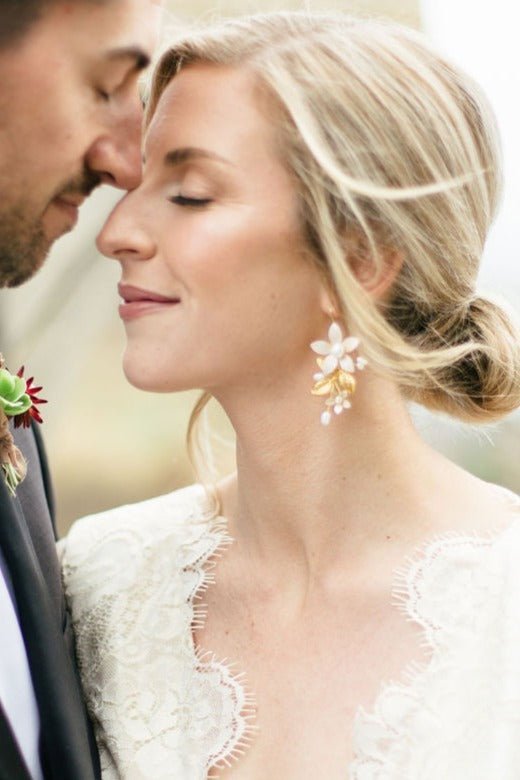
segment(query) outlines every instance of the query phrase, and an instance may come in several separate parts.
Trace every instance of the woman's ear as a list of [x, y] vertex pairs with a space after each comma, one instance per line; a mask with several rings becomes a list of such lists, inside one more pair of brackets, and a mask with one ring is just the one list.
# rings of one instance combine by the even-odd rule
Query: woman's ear
[[404, 260], [404, 253], [396, 248], [385, 246], [377, 246], [378, 257], [374, 258], [373, 253], [367, 245], [366, 240], [360, 239], [354, 240], [350, 238], [347, 245], [346, 259], [356, 279], [366, 292], [375, 300], [383, 300], [393, 285], [402, 267]]
[[[358, 282], [362, 286], [366, 293], [376, 301], [383, 301], [390, 291], [403, 265], [405, 256], [403, 252], [395, 248], [384, 246], [378, 246], [378, 257], [374, 259], [373, 253], [368, 250], [366, 239], [355, 238], [349, 237], [345, 251], [345, 261]], [[340, 315], [342, 307], [330, 281], [323, 278], [320, 289], [320, 308], [330, 319], [337, 319]]]

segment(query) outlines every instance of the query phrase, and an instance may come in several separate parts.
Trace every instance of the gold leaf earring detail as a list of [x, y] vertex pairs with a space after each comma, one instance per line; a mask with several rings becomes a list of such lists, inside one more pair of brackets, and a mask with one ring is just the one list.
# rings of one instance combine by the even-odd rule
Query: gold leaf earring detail
[[321, 413], [321, 423], [325, 426], [329, 425], [332, 418], [332, 412], [337, 415], [341, 414], [345, 409], [351, 408], [350, 397], [355, 391], [357, 381], [353, 375], [356, 370], [363, 370], [368, 363], [366, 359], [356, 354], [360, 343], [359, 339], [355, 337], [344, 337], [340, 325], [334, 321], [330, 326], [328, 333], [328, 341], [313, 341], [309, 347], [318, 355], [317, 362], [320, 371], [313, 375], [315, 383], [311, 391], [313, 395], [322, 396], [328, 396], [325, 402], [327, 409]]

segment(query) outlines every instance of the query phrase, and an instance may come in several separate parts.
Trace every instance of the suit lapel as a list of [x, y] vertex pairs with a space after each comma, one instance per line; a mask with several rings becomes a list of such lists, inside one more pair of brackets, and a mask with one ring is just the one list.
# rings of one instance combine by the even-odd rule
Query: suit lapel
[[38, 561], [39, 567], [44, 577], [47, 591], [51, 599], [56, 615], [60, 614], [63, 623], [65, 608], [64, 599], [62, 591], [60, 570], [56, 553], [56, 541], [52, 518], [49, 509], [46, 492], [41, 457], [43, 450], [42, 446], [38, 447], [35, 437], [36, 427], [28, 429], [21, 428], [14, 430], [14, 440], [27, 461], [27, 475], [17, 490], [17, 495], [23, 516], [24, 522], [28, 530]]
[[87, 723], [76, 675], [62, 635], [61, 616], [53, 606], [19, 502], [10, 496], [4, 483], [0, 477], [0, 544], [10, 575], [40, 714], [42, 742], [42, 762], [45, 776], [62, 780], [91, 780], [99, 775], [94, 770]]
[[51, 477], [45, 449], [41, 433], [37, 424], [31, 427], [38, 456], [38, 460], [40, 467], [43, 485], [47, 504], [51, 518], [53, 529], [56, 536], [55, 517], [55, 503]]

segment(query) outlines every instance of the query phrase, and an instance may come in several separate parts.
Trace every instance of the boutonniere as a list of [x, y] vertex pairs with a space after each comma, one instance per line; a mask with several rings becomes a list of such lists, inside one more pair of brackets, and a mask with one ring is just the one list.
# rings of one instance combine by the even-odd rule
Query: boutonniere
[[47, 403], [47, 400], [37, 397], [43, 387], [35, 387], [32, 378], [25, 380], [23, 367], [14, 375], [5, 368], [3, 357], [0, 353], [0, 465], [4, 479], [11, 495], [15, 497], [16, 489], [26, 476], [27, 465], [23, 456], [16, 446], [9, 428], [9, 419], [13, 418], [15, 428], [22, 427], [29, 427], [32, 420], [41, 424], [42, 420], [37, 405]]

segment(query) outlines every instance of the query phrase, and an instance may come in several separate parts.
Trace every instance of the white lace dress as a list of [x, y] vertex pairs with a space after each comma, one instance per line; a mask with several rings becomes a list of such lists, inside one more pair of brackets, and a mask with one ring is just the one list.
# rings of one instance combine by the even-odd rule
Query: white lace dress
[[[164, 496], [80, 520], [60, 545], [65, 589], [76, 631], [78, 660], [87, 703], [94, 723], [101, 756], [104, 780], [205, 780], [210, 768], [229, 761], [247, 747], [249, 730], [255, 711], [240, 681], [225, 664], [208, 655], [200, 657], [194, 646], [191, 627], [203, 618], [202, 608], [193, 602], [211, 579], [211, 562], [216, 552], [229, 542], [224, 521], [209, 514], [203, 488], [194, 486]], [[404, 682], [384, 685], [371, 712], [358, 711], [354, 731], [354, 761], [345, 770], [345, 780], [520, 780], [520, 502], [511, 494], [506, 494], [517, 510], [509, 527], [488, 538], [454, 536], [431, 542], [398, 577], [396, 596], [407, 617], [423, 626], [425, 641], [431, 649], [431, 660], [423, 666], [409, 669]]]

